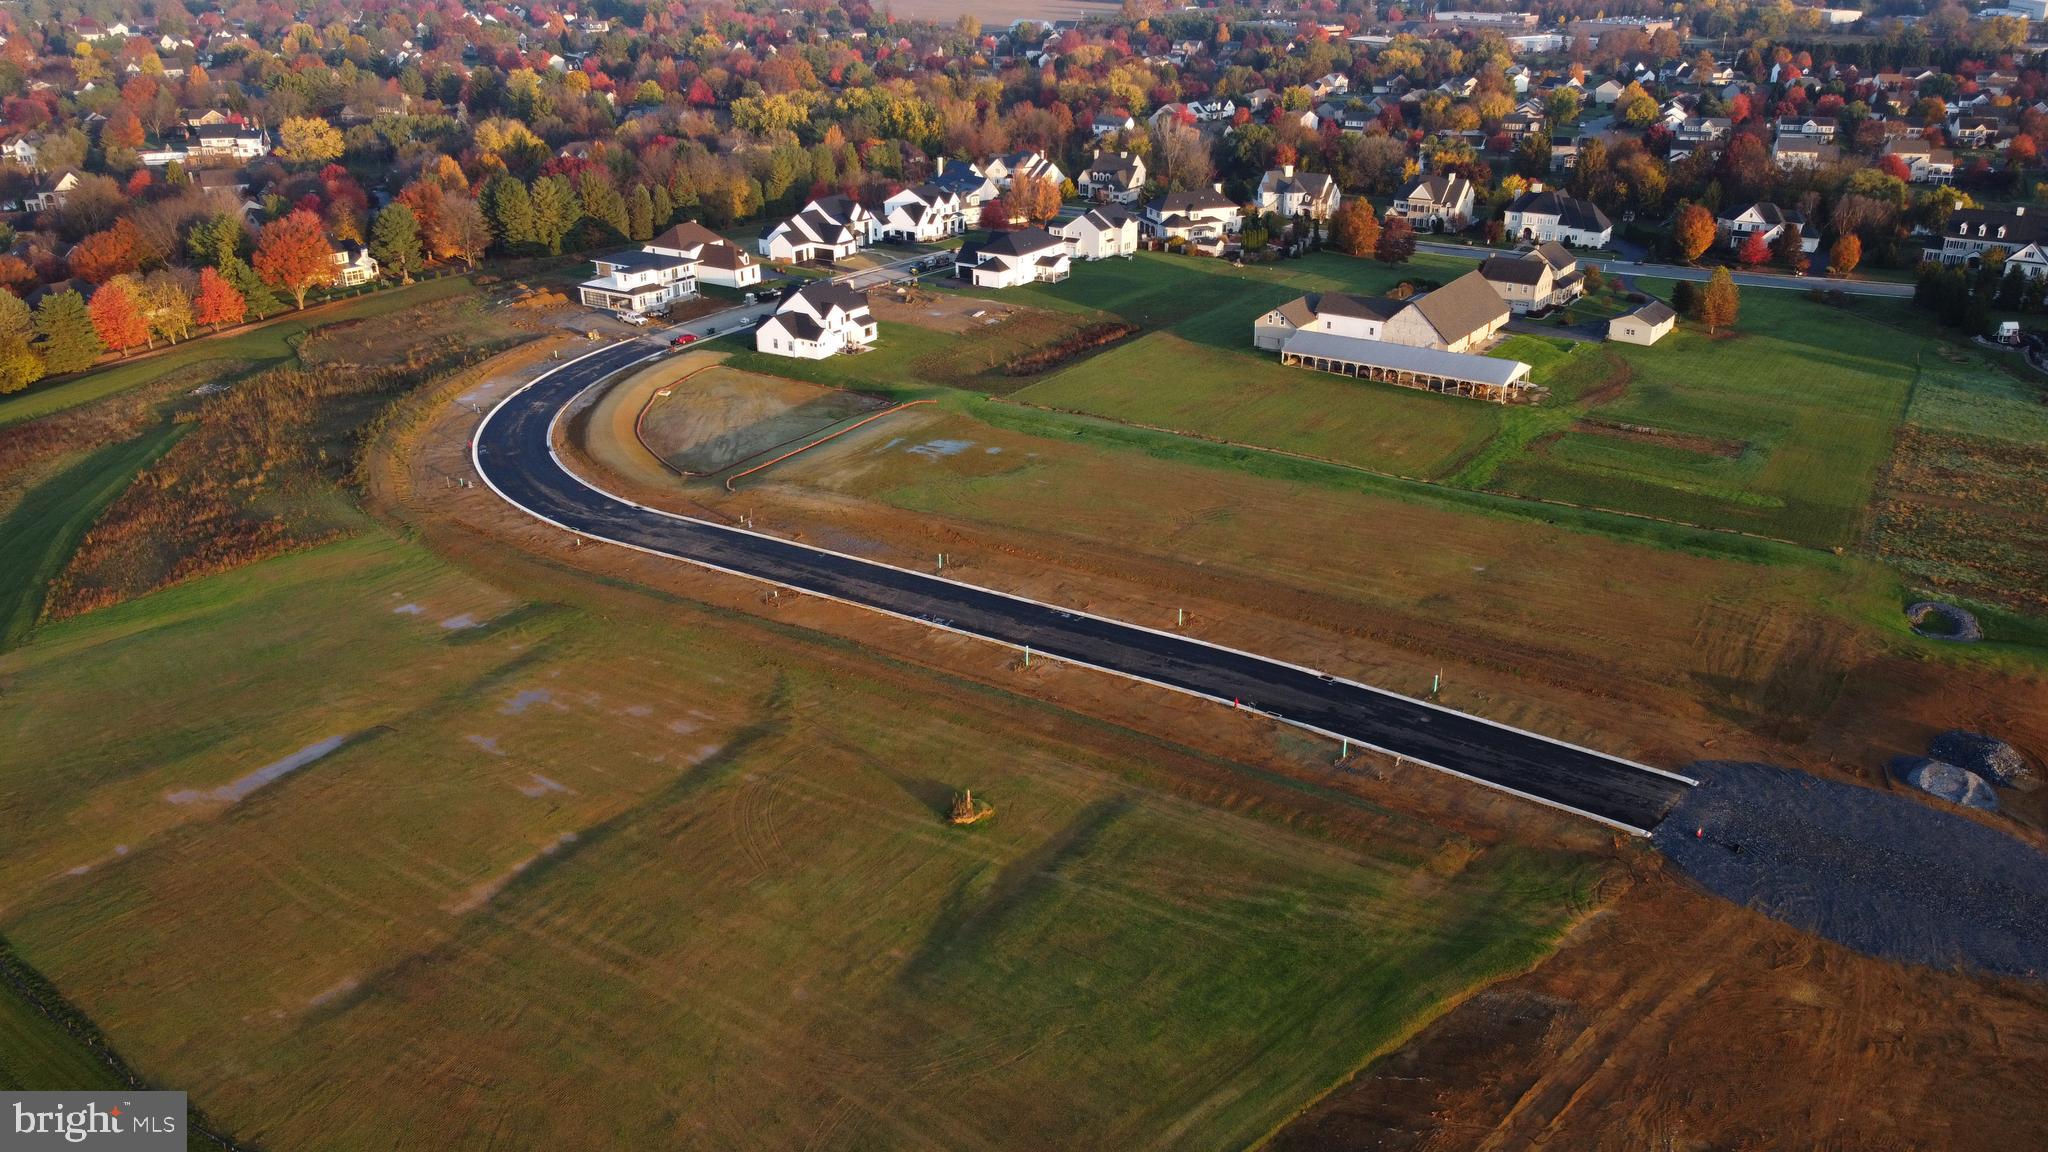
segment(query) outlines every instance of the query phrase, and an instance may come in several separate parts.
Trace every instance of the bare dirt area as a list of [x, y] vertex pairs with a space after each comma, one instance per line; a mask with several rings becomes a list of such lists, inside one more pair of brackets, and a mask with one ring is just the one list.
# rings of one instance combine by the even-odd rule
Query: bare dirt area
[[1677, 1150], [1769, 1149], [2009, 1151], [2048, 1142], [2048, 1116], [2039, 1105], [2039, 1086], [2048, 1075], [2048, 986], [1943, 973], [1871, 959], [1701, 892], [1684, 881], [1652, 870], [1611, 907], [1586, 922], [1538, 970], [1481, 991], [1351, 1084], [1316, 1105], [1269, 1146], [1279, 1152], [1444, 1152], [1473, 1149]]
[[1573, 425], [1573, 431], [1627, 440], [1729, 459], [1739, 458], [1748, 447], [1743, 442], [1689, 434], [1645, 426], [1598, 419], [1582, 419]]
[[978, 297], [916, 289], [905, 292], [878, 292], [870, 294], [870, 309], [878, 320], [909, 325], [950, 334], [959, 334], [999, 324], [1021, 316], [1053, 315], [1042, 310], [998, 303]]
[[658, 387], [636, 419], [636, 432], [644, 446], [678, 471], [711, 476], [779, 449], [788, 450], [842, 422], [882, 410], [886, 402], [862, 394], [717, 366], [685, 370], [679, 376], [666, 364], [647, 371], [674, 377], [673, 382]]

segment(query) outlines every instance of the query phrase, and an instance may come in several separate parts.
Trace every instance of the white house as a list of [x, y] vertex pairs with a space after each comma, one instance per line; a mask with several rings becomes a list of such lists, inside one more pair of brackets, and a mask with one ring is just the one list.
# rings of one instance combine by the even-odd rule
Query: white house
[[1508, 207], [1504, 215], [1505, 232], [1511, 238], [1540, 243], [1552, 241], [1579, 247], [1602, 247], [1612, 239], [1612, 223], [1596, 205], [1561, 192], [1540, 189], [1521, 193]]
[[67, 171], [53, 180], [37, 179], [35, 190], [23, 197], [23, 206], [30, 211], [40, 211], [61, 207], [80, 182], [78, 174], [73, 171]]
[[1840, 157], [1840, 151], [1836, 146], [1822, 141], [1800, 137], [1782, 137], [1773, 144], [1772, 159], [1782, 168], [1787, 170], [1816, 168], [1835, 163]]
[[1062, 186], [1066, 179], [1064, 172], [1041, 151], [1019, 151], [991, 160], [984, 167], [983, 172], [1005, 190], [1018, 178], [1029, 177], [1048, 181], [1056, 187]]
[[1115, 133], [1135, 130], [1136, 120], [1128, 111], [1116, 110], [1100, 112], [1093, 117], [1091, 124], [1091, 134], [1097, 138]]
[[1223, 194], [1220, 181], [1209, 188], [1165, 193], [1144, 207], [1144, 222], [1147, 231], [1157, 239], [1204, 243], [1220, 242], [1226, 235], [1236, 235], [1241, 229], [1241, 211], [1238, 205]]
[[1578, 267], [1576, 257], [1558, 243], [1550, 241], [1510, 256], [1494, 256], [1482, 262], [1479, 269], [1481, 275], [1516, 314], [1565, 305], [1583, 294], [1584, 274]]
[[1740, 249], [1752, 234], [1761, 233], [1766, 243], [1775, 243], [1788, 226], [1795, 225], [1800, 228], [1802, 252], [1817, 252], [1820, 238], [1817, 229], [1808, 235], [1805, 218], [1797, 211], [1783, 209], [1769, 201], [1756, 201], [1725, 212], [1716, 221], [1729, 249]]
[[260, 127], [225, 123], [199, 125], [188, 130], [184, 144], [188, 156], [193, 160], [212, 159], [247, 161], [270, 154], [271, 147], [268, 133]]
[[1660, 301], [1653, 300], [1634, 311], [1611, 319], [1608, 328], [1608, 340], [1641, 345], [1652, 345], [1673, 330], [1677, 316], [1672, 308]]
[[1139, 227], [1138, 218], [1123, 208], [1114, 204], [1097, 207], [1058, 226], [1055, 231], [1064, 238], [1072, 255], [1082, 259], [1094, 260], [1117, 256], [1129, 256], [1137, 250]]
[[695, 262], [675, 254], [642, 249], [618, 252], [593, 258], [598, 277], [580, 285], [580, 298], [586, 306], [633, 314], [664, 311], [672, 302], [696, 295]]
[[754, 256], [722, 236], [695, 222], [686, 222], [673, 226], [642, 245], [645, 252], [676, 257], [694, 264], [694, 277], [699, 281], [734, 288], [745, 288], [760, 282], [762, 270]]
[[1334, 214], [1340, 201], [1340, 193], [1333, 178], [1326, 174], [1298, 172], [1291, 163], [1265, 172], [1257, 191], [1256, 206], [1261, 213], [1273, 212], [1287, 218], [1305, 216], [1326, 221]]
[[912, 188], [906, 188], [889, 197], [882, 206], [881, 227], [883, 239], [903, 243], [932, 243], [963, 233], [966, 227], [963, 205], [958, 194], [931, 182]]
[[331, 252], [331, 259], [339, 271], [339, 284], [346, 287], [358, 286], [376, 279], [380, 273], [379, 263], [364, 247], [353, 245], [346, 245]]
[[773, 314], [756, 329], [756, 348], [760, 352], [806, 359], [823, 359], [843, 351], [863, 350], [876, 340], [877, 329], [864, 292], [831, 282], [812, 282], [784, 297]]
[[1080, 176], [1078, 186], [1082, 196], [1093, 201], [1135, 205], [1148, 178], [1144, 158], [1125, 151], [1109, 152], [1097, 149], [1089, 166]]
[[863, 246], [879, 238], [880, 222], [873, 213], [853, 199], [842, 195], [815, 198], [798, 214], [763, 231], [759, 241], [759, 253], [771, 260], [832, 262], [849, 258]]
[[1065, 239], [1044, 230], [1035, 228], [997, 233], [981, 245], [964, 245], [956, 255], [956, 275], [982, 288], [1006, 288], [1037, 282], [1058, 282], [1067, 278], [1071, 270], [1070, 254]]
[[1475, 192], [1471, 181], [1460, 173], [1433, 173], [1415, 176], [1397, 194], [1390, 206], [1388, 215], [1406, 219], [1419, 231], [1455, 230], [1471, 220], [1475, 201]]
[[1883, 146], [1882, 155], [1898, 156], [1908, 169], [1908, 182], [1943, 184], [1953, 181], [1955, 169], [1955, 155], [1950, 149], [1935, 147], [1920, 137], [1902, 137], [1890, 140]]
[[1000, 196], [1003, 188], [979, 167], [970, 163], [949, 162], [946, 157], [940, 157], [930, 183], [959, 197], [962, 212], [971, 216], [978, 213], [982, 206]]
[[19, 137], [0, 146], [0, 159], [12, 160], [30, 172], [40, 172], [39, 155], [36, 146], [25, 137]]

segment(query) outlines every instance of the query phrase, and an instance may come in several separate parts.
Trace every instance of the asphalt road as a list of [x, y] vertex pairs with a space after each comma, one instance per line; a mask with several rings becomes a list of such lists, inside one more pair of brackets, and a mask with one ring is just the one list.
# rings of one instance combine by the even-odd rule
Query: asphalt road
[[1032, 658], [1052, 658], [1125, 675], [1271, 715], [1292, 724], [1353, 742], [1643, 835], [1652, 830], [1693, 783], [1683, 777], [1275, 660], [831, 552], [761, 534], [644, 508], [598, 490], [569, 472], [552, 451], [551, 430], [559, 414], [582, 392], [659, 350], [649, 342], [624, 341], [547, 372], [488, 413], [472, 446], [478, 474], [501, 496], [528, 513], [574, 532], [1030, 650]]
[[[1912, 283], [1848, 280], [1821, 276], [1799, 277], [1782, 274], [1733, 271], [1731, 275], [1737, 286], [1806, 291], [1817, 288], [1840, 291], [1848, 295], [1893, 298], [1912, 298], [1915, 288]], [[1711, 278], [1712, 269], [1593, 257], [1581, 257], [1581, 262], [1615, 275], [1656, 277], [1704, 282]], [[1493, 249], [1418, 239], [1417, 250], [1443, 256], [1481, 260], [1500, 253]]]

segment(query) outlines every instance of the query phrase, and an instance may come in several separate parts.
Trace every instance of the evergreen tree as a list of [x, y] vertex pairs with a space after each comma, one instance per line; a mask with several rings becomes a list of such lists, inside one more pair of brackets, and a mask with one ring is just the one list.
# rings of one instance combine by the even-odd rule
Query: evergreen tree
[[92, 367], [105, 349], [95, 330], [84, 299], [76, 290], [46, 295], [36, 308], [34, 323], [47, 371], [53, 374], [78, 372]]
[[261, 279], [247, 262], [237, 258], [231, 258], [220, 266], [220, 274], [243, 299], [248, 314], [260, 318], [275, 312], [282, 306], [282, 301]]
[[627, 204], [628, 236], [636, 242], [650, 239], [655, 232], [654, 206], [650, 192], [645, 184], [635, 184]]
[[582, 219], [582, 204], [565, 175], [552, 175], [535, 181], [532, 191], [532, 240], [548, 249], [550, 255], [560, 255], [563, 241]]
[[33, 318], [25, 303], [11, 292], [0, 291], [0, 395], [20, 391], [44, 375], [45, 370], [41, 356], [32, 348], [31, 339], [34, 333]]
[[1672, 309], [1684, 318], [1692, 319], [1696, 317], [1699, 301], [1699, 292], [1697, 286], [1690, 280], [1679, 280], [1673, 285]]
[[384, 269], [398, 273], [402, 283], [411, 283], [413, 272], [421, 265], [421, 246], [417, 216], [411, 207], [401, 201], [394, 201], [377, 214], [372, 229], [371, 253]]
[[651, 199], [653, 222], [653, 228], [657, 231], [664, 229], [674, 221], [675, 207], [665, 184], [654, 187]]
[[491, 222], [501, 249], [516, 249], [536, 243], [534, 207], [526, 186], [511, 176], [500, 176], [487, 187], [486, 192]]

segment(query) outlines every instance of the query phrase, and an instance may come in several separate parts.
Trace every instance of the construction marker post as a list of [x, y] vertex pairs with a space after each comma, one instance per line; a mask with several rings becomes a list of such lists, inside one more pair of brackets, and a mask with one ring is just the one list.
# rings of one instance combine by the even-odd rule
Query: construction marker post
[[1031, 651], [1028, 645], [1023, 648], [1024, 656], [1024, 664], [1027, 669], [1030, 665]]

